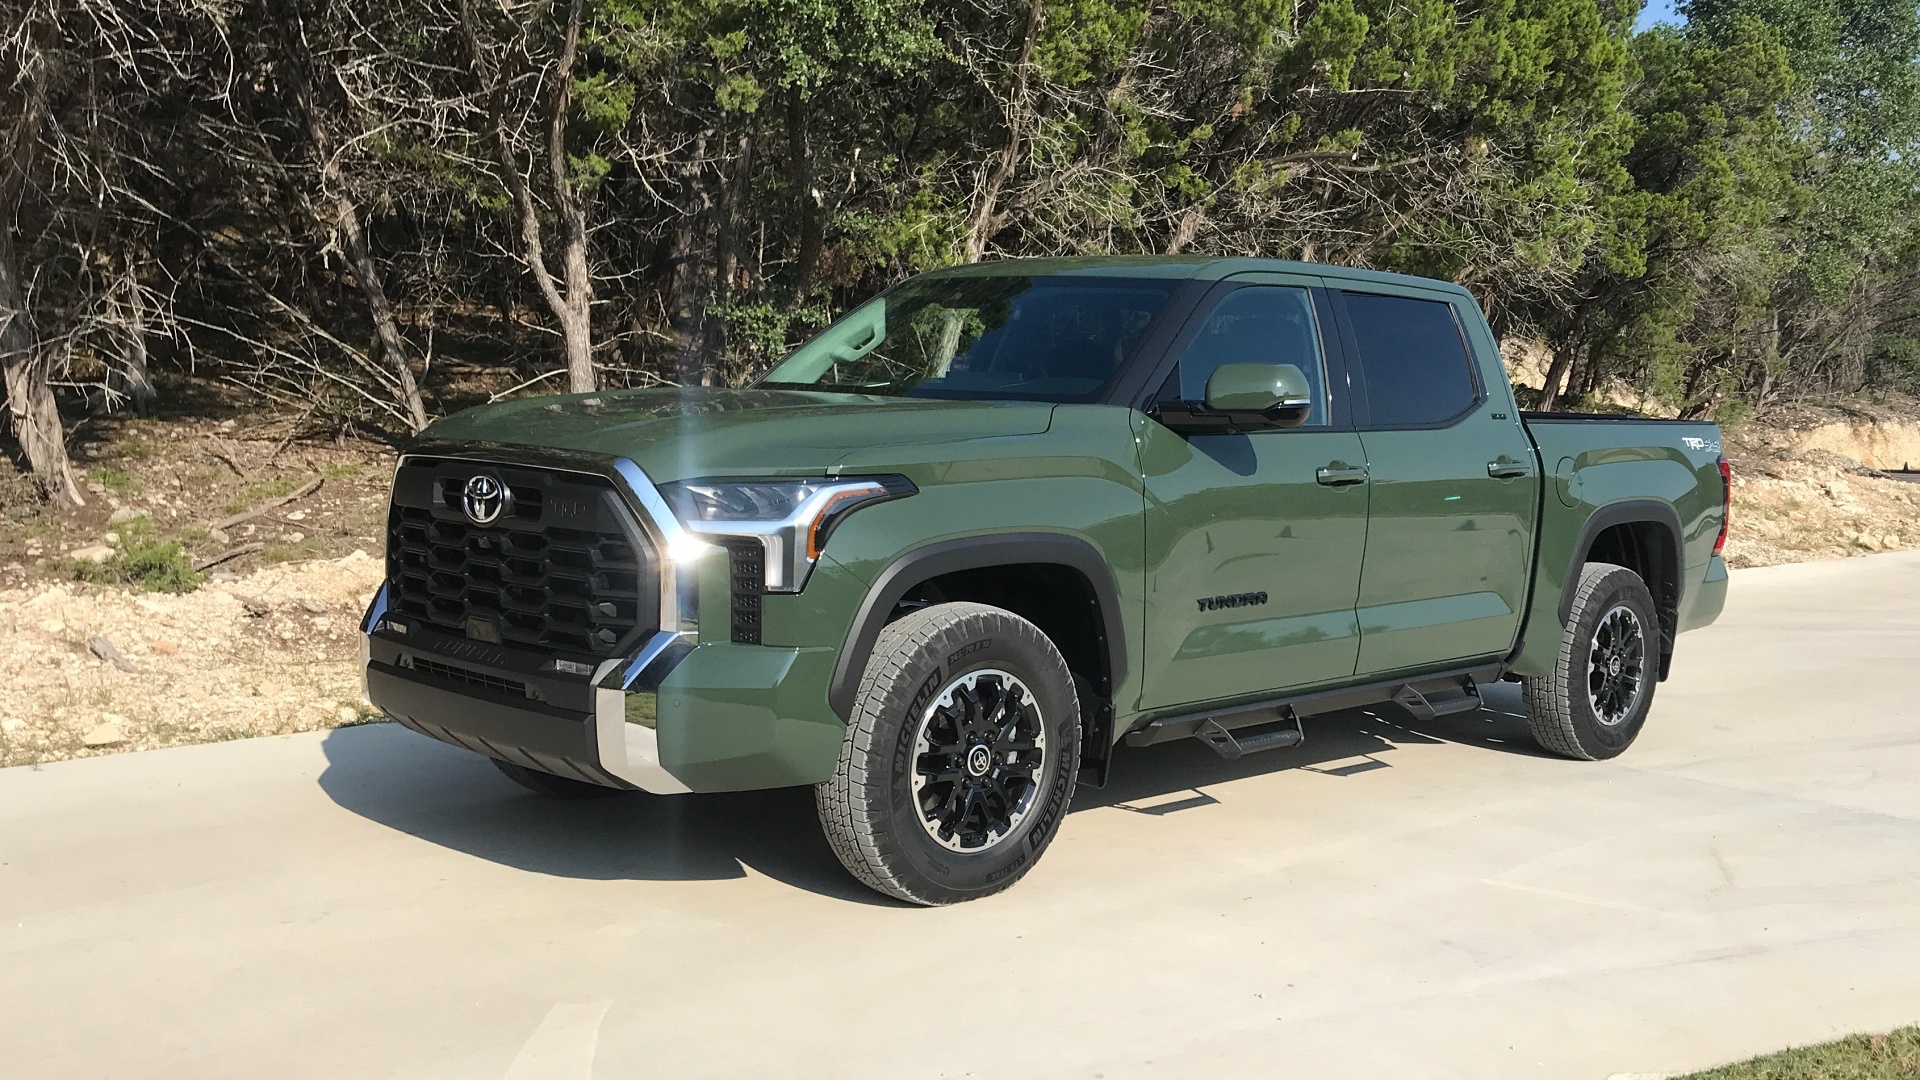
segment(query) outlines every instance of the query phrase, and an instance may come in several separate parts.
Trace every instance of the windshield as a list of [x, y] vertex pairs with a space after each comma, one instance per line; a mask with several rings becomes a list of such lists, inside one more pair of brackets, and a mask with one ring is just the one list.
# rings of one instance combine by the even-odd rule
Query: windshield
[[758, 385], [769, 388], [824, 390], [884, 395], [973, 399], [1022, 399], [1061, 402], [1089, 401], [1113, 377], [1172, 294], [1178, 282], [1147, 279], [1007, 276], [941, 277], [908, 281], [854, 310], [783, 360]]

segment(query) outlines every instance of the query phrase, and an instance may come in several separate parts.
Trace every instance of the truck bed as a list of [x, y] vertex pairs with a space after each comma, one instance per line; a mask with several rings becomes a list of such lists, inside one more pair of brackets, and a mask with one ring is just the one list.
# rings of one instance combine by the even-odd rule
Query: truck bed
[[1676, 595], [1656, 597], [1672, 615], [1669, 635], [1710, 620], [1719, 612], [1714, 598], [1725, 590], [1703, 589], [1710, 573], [1724, 580], [1724, 566], [1712, 557], [1723, 519], [1724, 486], [1719, 467], [1723, 440], [1716, 424], [1705, 420], [1670, 420], [1611, 414], [1522, 412], [1521, 417], [1538, 453], [1543, 481], [1535, 579], [1524, 647], [1515, 669], [1530, 674], [1553, 661], [1549, 646], [1557, 646], [1563, 624], [1564, 587], [1595, 539], [1615, 519], [1664, 520], [1678, 539], [1669, 555], [1678, 565]]

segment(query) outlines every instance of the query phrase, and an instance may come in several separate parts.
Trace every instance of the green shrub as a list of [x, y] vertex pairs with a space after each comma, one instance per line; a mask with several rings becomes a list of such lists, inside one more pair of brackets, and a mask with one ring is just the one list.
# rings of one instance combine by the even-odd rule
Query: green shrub
[[1714, 409], [1714, 419], [1725, 432], [1736, 432], [1747, 425], [1753, 418], [1755, 410], [1751, 404], [1740, 398], [1728, 397], [1719, 402]]
[[89, 477], [108, 490], [121, 494], [133, 494], [142, 490], [144, 486], [141, 480], [122, 470], [108, 466], [95, 466], [89, 470]]
[[160, 538], [146, 519], [136, 519], [119, 526], [120, 544], [112, 556], [103, 561], [74, 560], [69, 566], [74, 578], [98, 584], [121, 584], [146, 591], [185, 593], [195, 590], [204, 582], [204, 576], [194, 572], [180, 542]]

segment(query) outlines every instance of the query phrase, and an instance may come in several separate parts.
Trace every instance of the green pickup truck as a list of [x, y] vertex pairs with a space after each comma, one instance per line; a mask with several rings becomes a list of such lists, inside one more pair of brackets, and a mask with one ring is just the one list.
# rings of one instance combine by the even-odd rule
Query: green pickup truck
[[1422, 718], [1479, 708], [1482, 685], [1519, 680], [1537, 743], [1572, 759], [1612, 758], [1637, 737], [1680, 632], [1712, 622], [1723, 607], [1729, 474], [1713, 424], [1519, 411], [1492, 333], [1467, 291], [1435, 280], [1259, 259], [1006, 260], [921, 274], [851, 311], [748, 388], [623, 391], [510, 401], [462, 412], [431, 426], [398, 463], [388, 526], [387, 577], [363, 623], [369, 700], [407, 728], [485, 755], [526, 788], [566, 798], [640, 790], [658, 795], [811, 785], [830, 845], [859, 881], [910, 903], [947, 904], [1004, 890], [1032, 867], [1059, 827], [1078, 783], [1104, 784], [1115, 747], [1197, 738], [1227, 758], [1298, 744], [1303, 716], [1389, 701]]

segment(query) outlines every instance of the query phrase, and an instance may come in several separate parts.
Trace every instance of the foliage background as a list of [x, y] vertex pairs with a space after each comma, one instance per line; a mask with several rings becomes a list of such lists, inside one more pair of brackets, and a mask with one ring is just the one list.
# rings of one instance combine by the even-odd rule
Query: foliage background
[[1920, 7], [1883, 0], [1690, 0], [1682, 23], [1637, 31], [1633, 0], [346, 0], [0, 0], [0, 334], [11, 454], [62, 501], [83, 499], [65, 458], [66, 431], [88, 412], [152, 408], [158, 396], [209, 380], [325, 424], [400, 436], [473, 399], [476, 374], [493, 391], [731, 382], [749, 378], [838, 311], [917, 269], [990, 257], [1113, 252], [1280, 257], [1400, 270], [1462, 282], [1476, 292], [1503, 334], [1539, 340], [1552, 355], [1539, 407], [1580, 405], [1616, 378], [1676, 414], [1741, 417], [1782, 397], [1912, 387], [1920, 378], [1915, 213], [1920, 181]]

